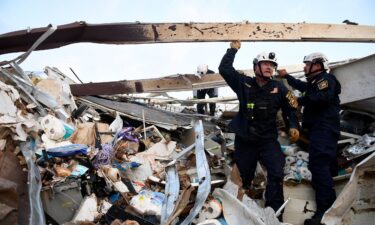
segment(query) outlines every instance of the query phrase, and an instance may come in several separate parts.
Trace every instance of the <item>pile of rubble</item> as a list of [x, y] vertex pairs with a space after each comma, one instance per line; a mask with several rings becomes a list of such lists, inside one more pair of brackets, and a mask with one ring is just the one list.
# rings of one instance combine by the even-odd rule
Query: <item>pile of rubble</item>
[[[121, 102], [108, 98], [96, 97], [74, 98], [70, 91], [71, 80], [55, 68], [46, 68], [44, 74], [26, 73], [15, 63], [10, 67], [0, 69], [0, 220], [1, 224], [199, 224], [248, 224], [250, 220], [255, 224], [281, 224], [277, 218], [283, 208], [275, 212], [269, 208], [263, 208], [262, 194], [266, 186], [265, 172], [259, 164], [252, 190], [245, 192], [241, 187], [241, 179], [231, 160], [234, 149], [234, 134], [227, 133], [226, 120], [215, 120], [197, 115], [172, 113], [134, 102]], [[342, 137], [339, 143], [340, 175], [350, 174], [355, 166], [375, 150], [374, 118], [357, 114], [351, 116], [344, 113], [342, 123]], [[280, 131], [280, 141], [286, 157], [285, 185], [296, 185], [311, 181], [311, 173], [308, 169], [308, 155], [306, 145], [290, 145], [284, 132]]]

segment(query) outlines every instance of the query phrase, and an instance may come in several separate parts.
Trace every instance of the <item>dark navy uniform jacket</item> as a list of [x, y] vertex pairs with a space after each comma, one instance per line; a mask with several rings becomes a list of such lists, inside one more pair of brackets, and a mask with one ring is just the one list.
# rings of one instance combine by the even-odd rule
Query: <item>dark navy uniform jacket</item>
[[309, 129], [313, 128], [313, 125], [322, 126], [327, 126], [335, 132], [339, 132], [339, 126], [340, 117], [339, 119], [340, 103], [339, 95], [341, 92], [341, 85], [333, 75], [326, 72], [323, 72], [307, 80], [309, 82], [304, 82], [293, 77], [289, 75], [285, 75], [289, 85], [303, 93], [302, 97], [298, 98], [298, 104], [304, 106], [303, 113], [303, 127]]
[[258, 140], [271, 139], [276, 139], [278, 135], [276, 123], [276, 115], [279, 109], [283, 110], [284, 118], [288, 118], [290, 128], [297, 128], [298, 124], [295, 110], [290, 106], [286, 96], [288, 92], [287, 88], [281, 83], [275, 80], [271, 80], [261, 88], [257, 83], [254, 77], [245, 76], [236, 71], [233, 66], [233, 63], [237, 49], [230, 48], [223, 57], [219, 67], [219, 72], [230, 87], [237, 95], [239, 102], [239, 111], [233, 120], [229, 124], [230, 128], [238, 135], [244, 138]]

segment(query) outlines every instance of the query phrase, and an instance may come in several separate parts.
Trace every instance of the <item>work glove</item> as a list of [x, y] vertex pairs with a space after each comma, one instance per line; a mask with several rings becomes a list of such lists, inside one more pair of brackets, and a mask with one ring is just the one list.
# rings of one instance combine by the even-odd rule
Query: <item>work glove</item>
[[281, 78], [285, 78], [288, 73], [287, 72], [285, 69], [279, 69], [281, 70], [277, 70], [278, 76]]
[[293, 143], [297, 142], [299, 138], [299, 133], [298, 129], [294, 128], [290, 128], [289, 131], [289, 140]]
[[236, 41], [232, 41], [230, 44], [230, 48], [234, 48], [238, 50], [241, 48], [241, 42], [238, 40], [234, 40]]

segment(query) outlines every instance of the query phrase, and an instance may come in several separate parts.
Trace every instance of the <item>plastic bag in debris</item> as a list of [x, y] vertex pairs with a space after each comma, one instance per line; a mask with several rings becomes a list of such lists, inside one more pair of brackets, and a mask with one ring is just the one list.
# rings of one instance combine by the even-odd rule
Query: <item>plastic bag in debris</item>
[[53, 157], [61, 157], [74, 155], [82, 153], [83, 154], [87, 154], [88, 145], [77, 144], [73, 144], [71, 145], [63, 146], [47, 149], [48, 156], [49, 155]]
[[115, 140], [115, 143], [119, 141], [120, 140], [126, 140], [139, 143], [139, 140], [137, 136], [134, 132], [134, 127], [126, 127], [121, 130], [121, 131], [117, 133]]
[[65, 135], [63, 137], [64, 140], [68, 139], [74, 132], [74, 128], [71, 126], [65, 123], [64, 123]]
[[160, 216], [161, 214], [161, 210], [163, 201], [165, 197], [164, 193], [149, 191], [151, 190], [142, 190], [138, 195], [134, 196], [131, 200], [130, 205], [134, 207], [137, 211], [143, 215], [153, 215]]
[[45, 221], [44, 212], [40, 196], [42, 183], [41, 182], [41, 178], [39, 169], [36, 165], [33, 159], [35, 153], [36, 145], [35, 140], [30, 141], [21, 143], [21, 149], [27, 163], [28, 169], [28, 185], [29, 193], [30, 211], [29, 224], [46, 224]]
[[141, 166], [141, 164], [136, 162], [124, 162], [122, 163], [114, 162], [113, 165], [115, 167], [121, 171], [122, 172], [124, 172], [130, 169], [137, 168], [140, 166]]
[[112, 158], [114, 155], [114, 153], [112, 145], [109, 143], [108, 143], [100, 145], [102, 146], [102, 150], [98, 152], [93, 162], [94, 167], [97, 169], [101, 167], [101, 166], [110, 165], [112, 160]]
[[123, 120], [121, 118], [119, 113], [117, 111], [116, 113], [116, 117], [114, 121], [110, 124], [109, 129], [110, 131], [115, 132], [115, 133], [120, 132], [123, 127]]
[[55, 140], [59, 140], [63, 138], [66, 133], [64, 126], [64, 124], [62, 121], [51, 115], [48, 115], [42, 118], [40, 123], [44, 131], [49, 139]]
[[358, 141], [358, 142], [350, 146], [343, 151], [343, 155], [349, 158], [350, 158], [361, 155], [365, 153], [370, 152], [375, 150], [375, 137], [372, 137], [367, 134], [364, 134]]

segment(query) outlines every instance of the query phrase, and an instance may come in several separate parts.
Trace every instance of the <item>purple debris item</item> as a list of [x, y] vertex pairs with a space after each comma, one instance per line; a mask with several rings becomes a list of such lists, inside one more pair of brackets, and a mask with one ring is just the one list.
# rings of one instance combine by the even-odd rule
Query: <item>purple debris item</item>
[[134, 134], [134, 128], [132, 127], [126, 127], [124, 128], [118, 133], [117, 138], [119, 139], [131, 141], [136, 142], [137, 142], [138, 144], [139, 140], [136, 134]]
[[96, 169], [97, 169], [104, 165], [111, 165], [111, 160], [114, 155], [112, 144], [108, 143], [104, 144], [102, 144], [102, 150], [100, 150], [97, 154], [95, 159], [93, 162], [94, 165]]

